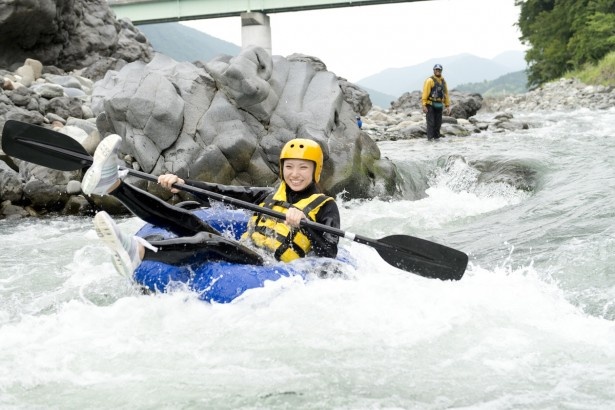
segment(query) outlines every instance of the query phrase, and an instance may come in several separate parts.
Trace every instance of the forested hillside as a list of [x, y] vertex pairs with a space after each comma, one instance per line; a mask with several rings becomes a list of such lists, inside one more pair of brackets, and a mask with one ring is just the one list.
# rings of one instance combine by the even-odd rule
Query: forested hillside
[[515, 4], [520, 7], [519, 27], [522, 34], [521, 40], [529, 47], [526, 53], [526, 60], [528, 64], [528, 82], [529, 86], [538, 85], [559, 78], [572, 71], [583, 69], [586, 64], [595, 65], [610, 52], [615, 50], [615, 0], [580, 0], [568, 1], [546, 0], [515, 0]]
[[504, 75], [494, 80], [475, 83], [468, 83], [459, 85], [454, 88], [458, 91], [470, 93], [478, 93], [484, 96], [506, 96], [506, 95], [523, 93], [527, 91], [527, 73], [523, 70]]

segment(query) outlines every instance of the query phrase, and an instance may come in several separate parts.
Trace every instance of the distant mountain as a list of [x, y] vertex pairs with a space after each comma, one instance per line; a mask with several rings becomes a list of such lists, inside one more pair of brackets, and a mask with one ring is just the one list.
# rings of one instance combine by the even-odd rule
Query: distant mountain
[[162, 53], [178, 61], [182, 61], [193, 62], [198, 60], [207, 62], [219, 55], [224, 54], [235, 56], [239, 53], [241, 47], [209, 35], [200, 31], [183, 25], [179, 23], [167, 23], [137, 25], [138, 29], [143, 32], [152, 45], [155, 51]]
[[433, 64], [440, 63], [444, 68], [443, 75], [451, 89], [462, 83], [474, 83], [493, 80], [508, 73], [525, 69], [524, 51], [509, 51], [490, 60], [467, 54], [441, 58], [437, 58], [412, 66], [397, 68], [391, 68], [357, 81], [358, 85], [365, 89], [375, 90], [382, 93], [398, 97], [405, 92], [421, 90], [424, 80], [433, 73]]

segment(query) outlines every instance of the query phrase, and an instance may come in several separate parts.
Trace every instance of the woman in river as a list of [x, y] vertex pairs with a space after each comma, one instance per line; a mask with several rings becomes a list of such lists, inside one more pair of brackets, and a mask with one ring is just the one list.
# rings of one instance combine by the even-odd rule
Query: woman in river
[[126, 172], [118, 172], [117, 153], [122, 140], [118, 135], [110, 135], [100, 143], [94, 155], [93, 163], [84, 176], [81, 187], [85, 194], [112, 195], [118, 199], [134, 214], [147, 222], [173, 232], [179, 238], [157, 241], [144, 239], [121, 232], [108, 214], [104, 211], [96, 214], [94, 222], [97, 233], [113, 251], [115, 268], [123, 275], [130, 276], [143, 259], [153, 259], [172, 264], [182, 264], [194, 259], [204, 249], [214, 247], [224, 259], [241, 263], [258, 263], [263, 261], [254, 249], [267, 251], [280, 261], [287, 262], [309, 255], [336, 258], [339, 237], [300, 225], [302, 219], [307, 219], [336, 228], [340, 226], [339, 210], [334, 199], [322, 193], [318, 185], [323, 165], [323, 153], [319, 144], [312, 140], [297, 138], [286, 143], [280, 153], [279, 166], [280, 183], [275, 187], [252, 187], [230, 186], [199, 181], [184, 180], [173, 174], [162, 175], [157, 179], [160, 185], [174, 192], [173, 184], [180, 183], [203, 189], [272, 209], [285, 214], [285, 221], [279, 221], [258, 213], [252, 216], [241, 242], [250, 242], [251, 248], [225, 238], [193, 213], [183, 208], [171, 205], [158, 198], [123, 181]]

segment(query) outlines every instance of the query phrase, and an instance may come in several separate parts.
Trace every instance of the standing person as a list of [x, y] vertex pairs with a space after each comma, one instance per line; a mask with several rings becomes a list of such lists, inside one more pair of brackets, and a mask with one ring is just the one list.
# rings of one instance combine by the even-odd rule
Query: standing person
[[428, 140], [437, 139], [441, 137], [440, 132], [442, 121], [442, 116], [443, 108], [446, 108], [447, 115], [450, 115], [450, 101], [447, 84], [442, 76], [442, 65], [436, 63], [433, 69], [433, 75], [427, 78], [424, 83], [422, 95], [422, 111], [426, 114], [427, 130], [427, 136]]
[[356, 116], [356, 120], [358, 128], [361, 129], [362, 129], [362, 125], [363, 123], [360, 116]]
[[[250, 220], [242, 241], [269, 252], [278, 260], [285, 262], [310, 255], [333, 258], [337, 256], [338, 236], [299, 225], [303, 218], [336, 228], [340, 227], [340, 214], [334, 199], [322, 193], [318, 184], [323, 166], [323, 153], [319, 144], [312, 140], [297, 138], [286, 143], [280, 153], [279, 166], [280, 183], [275, 187], [252, 187], [230, 186], [198, 181], [184, 180], [173, 174], [162, 175], [157, 179], [160, 185], [174, 192], [179, 191], [171, 186], [176, 183], [185, 184], [272, 209], [286, 214], [286, 221], [280, 221], [261, 214], [254, 214]], [[114, 195], [134, 214], [145, 221], [175, 233], [179, 238], [157, 241], [149, 241], [121, 232], [108, 214], [103, 211], [95, 216], [94, 223], [97, 233], [114, 252], [113, 262], [120, 273], [130, 277], [143, 259], [159, 260], [171, 264], [181, 264], [192, 257], [211, 242], [217, 245], [227, 260], [234, 258], [241, 263], [257, 263], [262, 261], [259, 255], [248, 247], [220, 236], [218, 232], [188, 210], [172, 205], [148, 193], [122, 181], [122, 175], [118, 172], [117, 153], [122, 140], [119, 135], [111, 135], [103, 140], [96, 149], [92, 165], [85, 174], [82, 183], [82, 189], [85, 194]]]

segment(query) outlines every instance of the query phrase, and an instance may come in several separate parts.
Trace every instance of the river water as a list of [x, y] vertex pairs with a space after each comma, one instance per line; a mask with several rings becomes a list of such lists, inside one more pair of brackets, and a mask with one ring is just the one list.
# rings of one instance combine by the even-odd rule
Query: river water
[[[381, 153], [394, 161], [404, 177], [405, 200], [342, 202], [342, 229], [374, 238], [395, 234], [418, 236], [468, 252], [471, 261], [463, 279], [457, 283], [427, 279], [388, 266], [372, 248], [343, 240], [343, 244], [357, 260], [357, 268], [348, 268], [347, 278], [303, 280], [287, 278], [249, 292], [231, 304], [206, 304], [188, 292], [146, 296], [116, 273], [88, 218], [58, 218], [0, 222], [0, 408], [7, 409], [298, 409], [611, 409], [615, 407], [615, 267], [615, 110], [597, 111], [517, 113], [515, 118], [533, 124], [529, 130], [500, 133], [485, 132], [465, 138], [449, 138], [433, 143], [422, 141], [380, 142]], [[135, 218], [120, 219], [122, 229], [136, 231], [143, 222]]]

